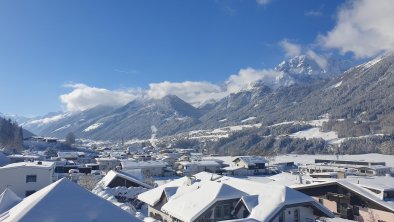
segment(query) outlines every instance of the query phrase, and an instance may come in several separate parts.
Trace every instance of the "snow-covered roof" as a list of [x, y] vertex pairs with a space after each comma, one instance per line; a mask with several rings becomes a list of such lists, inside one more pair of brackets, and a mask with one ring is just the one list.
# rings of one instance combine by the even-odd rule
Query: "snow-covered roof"
[[266, 185], [266, 186], [263, 190], [262, 188], [258, 198], [258, 203], [253, 209], [249, 217], [257, 220], [258, 221], [270, 221], [276, 217], [287, 205], [291, 205], [300, 204], [304, 205], [306, 204], [311, 206], [315, 209], [320, 211], [324, 215], [328, 217], [334, 217], [334, 214], [329, 210], [315, 201], [312, 197], [290, 188], [285, 186]]
[[258, 197], [260, 196], [256, 195], [250, 195], [248, 196], [243, 196], [240, 201], [242, 201], [249, 212], [251, 212], [253, 209], [258, 203]]
[[276, 184], [265, 184], [249, 180], [206, 173], [200, 173], [195, 175], [195, 182], [191, 183], [190, 178], [184, 177], [176, 180], [139, 195], [138, 199], [151, 205], [155, 205], [160, 199], [163, 193], [166, 195], [168, 202], [162, 206], [161, 210], [183, 221], [192, 221], [196, 219], [216, 202], [221, 200], [238, 199], [244, 202], [245, 206], [252, 212], [251, 217], [244, 220], [259, 221], [267, 221], [275, 217], [280, 210], [287, 205], [298, 204], [305, 204], [318, 210], [323, 214], [327, 216], [333, 216], [329, 210], [319, 204], [311, 197], [290, 188]]
[[343, 179], [339, 180], [333, 180], [325, 182], [312, 184], [300, 185], [293, 186], [293, 188], [299, 190], [307, 188], [320, 187], [337, 184], [350, 190], [364, 197], [377, 204], [394, 212], [394, 202], [392, 201], [385, 201], [380, 198], [373, 192], [361, 186], [353, 181], [351, 182], [346, 179]]
[[100, 158], [95, 158], [96, 161], [101, 162], [99, 161], [104, 162], [104, 161], [107, 162], [117, 162], [119, 161], [120, 163], [119, 159], [112, 157], [98, 157]]
[[193, 161], [191, 162], [187, 161], [183, 161], [177, 162], [181, 165], [186, 166], [194, 165], [203, 166], [207, 166], [220, 167], [220, 164], [218, 162], [210, 160], [205, 160], [203, 161]]
[[190, 180], [203, 181], [210, 180], [214, 180], [221, 177], [221, 176], [214, 174], [205, 172], [201, 172], [196, 174], [191, 178], [186, 176], [172, 181], [164, 184], [148, 191], [138, 195], [138, 199], [152, 206], [153, 206], [158, 203], [163, 192], [165, 188], [169, 188], [172, 187], [172, 189], [177, 189], [178, 187], [185, 186], [190, 183]]
[[290, 173], [286, 172], [282, 172], [282, 173], [277, 174], [269, 177], [274, 183], [283, 185], [290, 186], [297, 184], [300, 184], [300, 178], [301, 176], [302, 180], [308, 179], [312, 179], [310, 176], [306, 175], [294, 175]]
[[79, 156], [83, 156], [86, 154], [83, 152], [57, 152], [58, 157], [63, 158], [78, 158]]
[[394, 178], [390, 176], [377, 176], [373, 177], [354, 177], [346, 178], [346, 182], [347, 181], [351, 183], [356, 184], [360, 186], [377, 190], [382, 191], [390, 191], [394, 190]]
[[108, 172], [105, 177], [104, 176], [98, 184], [100, 184], [105, 187], [109, 187], [107, 186], [117, 177], [119, 177], [137, 184], [143, 187], [150, 189], [152, 188], [151, 186], [139, 180], [131, 175], [128, 174], [124, 172], [120, 172], [112, 170]]
[[213, 181], [206, 181], [202, 182], [197, 182], [189, 186], [180, 187], [175, 194], [171, 196], [169, 201], [162, 206], [161, 210], [167, 213], [176, 218], [186, 222], [193, 221], [199, 217], [203, 213], [212, 205], [217, 201], [224, 200], [240, 198], [247, 194], [243, 192], [226, 184], [220, 183]]
[[67, 222], [72, 221], [84, 221], [107, 222], [107, 221], [128, 222], [139, 221], [135, 217], [104, 199], [99, 197], [76, 184], [64, 178], [46, 187], [27, 197], [21, 202], [9, 210], [0, 215], [0, 222], [22, 221], [36, 222], [47, 221]]
[[255, 164], [262, 163], [266, 163], [270, 162], [263, 157], [259, 156], [238, 156], [240, 157], [236, 157], [232, 162], [237, 162], [235, 161], [240, 160], [242, 161], [249, 166], [254, 166]]
[[38, 168], [49, 169], [53, 168], [54, 164], [54, 162], [44, 161], [36, 161], [32, 162], [28, 161], [29, 162], [21, 162], [13, 163], [6, 165], [2, 167], [0, 167], [0, 170], [5, 169], [19, 168], [30, 167]]
[[158, 161], [153, 160], [147, 161], [140, 161], [126, 160], [122, 160], [121, 163], [123, 169], [132, 169], [151, 168], [161, 168], [159, 167], [165, 168], [167, 165], [167, 163], [163, 161]]
[[234, 171], [242, 169], [246, 169], [244, 167], [240, 166], [227, 166], [229, 167], [224, 167], [223, 170], [228, 171]]
[[379, 198], [376, 194], [371, 191], [356, 184], [351, 183], [345, 180], [339, 180], [336, 182], [344, 187], [345, 187], [372, 201], [379, 205], [383, 206], [385, 208], [390, 209], [393, 213], [394, 211], [394, 201], [385, 201]]
[[7, 188], [6, 188], [0, 196], [0, 214], [1, 214], [6, 211], [13, 207], [21, 201], [22, 199], [14, 193], [11, 189]]

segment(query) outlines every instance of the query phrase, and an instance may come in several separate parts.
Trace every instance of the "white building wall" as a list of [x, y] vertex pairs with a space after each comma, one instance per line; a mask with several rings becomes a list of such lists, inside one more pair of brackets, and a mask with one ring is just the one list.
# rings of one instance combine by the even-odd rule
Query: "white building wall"
[[[53, 169], [38, 167], [20, 166], [22, 167], [8, 168], [4, 168], [0, 169], [0, 193], [2, 193], [7, 187], [13, 190], [19, 197], [24, 198], [26, 191], [37, 191], [43, 188], [52, 183]], [[36, 182], [30, 182], [26, 183], [26, 175], [37, 175]]]

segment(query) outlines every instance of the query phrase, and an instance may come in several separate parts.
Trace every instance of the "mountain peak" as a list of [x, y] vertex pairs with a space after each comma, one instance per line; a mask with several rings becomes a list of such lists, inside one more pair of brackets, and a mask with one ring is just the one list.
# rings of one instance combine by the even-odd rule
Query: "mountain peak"
[[349, 61], [337, 59], [332, 57], [321, 56], [314, 53], [310, 53], [307, 55], [299, 55], [284, 61], [279, 64], [275, 69], [276, 71], [284, 73], [291, 76], [296, 80], [307, 78], [320, 79], [329, 79], [341, 74], [352, 66]]

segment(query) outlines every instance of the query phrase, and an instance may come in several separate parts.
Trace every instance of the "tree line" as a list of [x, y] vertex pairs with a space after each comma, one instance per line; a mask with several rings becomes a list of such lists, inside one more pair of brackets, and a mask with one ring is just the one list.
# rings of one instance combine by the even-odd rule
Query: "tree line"
[[22, 129], [17, 123], [12, 121], [11, 119], [7, 119], [3, 118], [0, 117], [0, 149], [7, 153], [18, 153], [22, 150], [23, 138], [23, 134]]

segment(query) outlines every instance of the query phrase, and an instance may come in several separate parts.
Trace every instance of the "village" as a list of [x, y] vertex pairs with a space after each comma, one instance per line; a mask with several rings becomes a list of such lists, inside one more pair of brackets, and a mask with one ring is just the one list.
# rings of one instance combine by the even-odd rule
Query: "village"
[[[355, 160], [343, 157], [322, 158], [318, 155], [310, 164], [299, 160], [303, 158], [290, 158], [255, 156], [213, 156], [200, 153], [192, 149], [167, 149], [147, 147], [107, 146], [88, 148], [55, 152], [45, 152], [32, 149], [23, 154], [7, 155], [0, 153], [0, 221], [43, 221], [43, 218], [49, 218], [53, 221], [90, 221], [195, 221], [273, 221], [277, 222], [294, 221], [394, 221], [394, 175], [392, 166], [384, 161]], [[32, 147], [50, 146], [58, 142], [56, 138], [32, 137], [24, 141]]]

